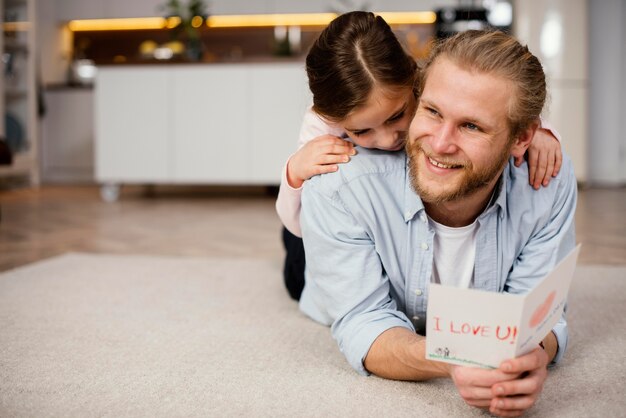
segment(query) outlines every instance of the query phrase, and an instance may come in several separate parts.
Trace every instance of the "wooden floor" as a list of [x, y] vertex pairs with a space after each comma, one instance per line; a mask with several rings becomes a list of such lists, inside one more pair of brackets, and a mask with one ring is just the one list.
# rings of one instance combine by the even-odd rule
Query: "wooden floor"
[[[21, 189], [0, 191], [1, 220], [0, 225], [0, 271], [68, 252], [173, 255], [201, 257], [273, 257], [280, 259], [283, 255], [280, 234], [281, 225], [274, 211], [274, 197], [266, 193], [264, 189], [217, 189], [213, 188], [175, 189], [157, 189], [156, 193], [146, 194], [143, 188], [126, 189], [117, 203], [102, 203], [96, 187], [45, 187], [40, 189]], [[622, 265], [626, 264], [626, 189], [592, 189], [580, 190], [576, 220], [577, 240], [583, 242], [580, 263]]]

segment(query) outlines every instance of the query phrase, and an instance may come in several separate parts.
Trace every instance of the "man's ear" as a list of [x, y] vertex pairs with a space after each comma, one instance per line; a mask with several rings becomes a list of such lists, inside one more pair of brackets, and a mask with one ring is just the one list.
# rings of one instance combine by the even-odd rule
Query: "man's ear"
[[522, 158], [530, 145], [534, 137], [535, 133], [539, 126], [539, 121], [535, 121], [524, 131], [518, 135], [518, 136], [513, 142], [511, 150], [511, 155], [516, 158]]

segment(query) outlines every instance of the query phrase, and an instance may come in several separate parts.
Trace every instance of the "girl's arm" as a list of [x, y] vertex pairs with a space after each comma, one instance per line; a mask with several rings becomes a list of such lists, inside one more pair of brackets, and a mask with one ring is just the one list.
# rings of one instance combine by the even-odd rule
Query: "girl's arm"
[[298, 151], [289, 158], [283, 168], [278, 197], [276, 203], [276, 210], [284, 226], [292, 233], [297, 236], [301, 236], [300, 227], [300, 198], [303, 182], [313, 175], [336, 171], [338, 163], [347, 162], [353, 151], [352, 144], [339, 138], [343, 133], [340, 129], [335, 128], [324, 122], [310, 108], [305, 114], [301, 128], [298, 144]]
[[[543, 185], [544, 187], [548, 186], [550, 179], [558, 174], [562, 163], [562, 156], [560, 136], [556, 130], [545, 120], [541, 118], [541, 125], [535, 134], [527, 152], [528, 157], [529, 175], [529, 184], [537, 190]], [[524, 160], [522, 156], [515, 159], [515, 165], [519, 167]]]

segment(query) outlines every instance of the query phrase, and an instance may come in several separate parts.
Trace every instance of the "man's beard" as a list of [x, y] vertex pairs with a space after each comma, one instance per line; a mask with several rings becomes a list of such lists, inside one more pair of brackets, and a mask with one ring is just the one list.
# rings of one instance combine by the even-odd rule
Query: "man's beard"
[[411, 183], [413, 188], [423, 201], [432, 204], [437, 204], [454, 201], [471, 195], [487, 185], [501, 174], [501, 171], [508, 160], [510, 156], [510, 146], [506, 146], [499, 155], [498, 154], [491, 164], [479, 170], [475, 170], [471, 161], [457, 162], [445, 161], [435, 158], [433, 158], [447, 165], [461, 166], [458, 170], [462, 170], [463, 174], [457, 186], [444, 187], [440, 190], [433, 190], [422, 184], [419, 174], [418, 164], [429, 164], [419, 140], [408, 140], [406, 146], [406, 152], [409, 159], [409, 166]]

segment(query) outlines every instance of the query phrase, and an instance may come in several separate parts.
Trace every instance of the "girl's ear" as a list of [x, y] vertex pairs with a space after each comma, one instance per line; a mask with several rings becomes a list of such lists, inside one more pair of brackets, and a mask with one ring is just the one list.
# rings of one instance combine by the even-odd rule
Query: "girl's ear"
[[511, 155], [517, 158], [523, 157], [526, 151], [530, 145], [539, 126], [539, 121], [534, 122], [514, 140], [511, 150]]

